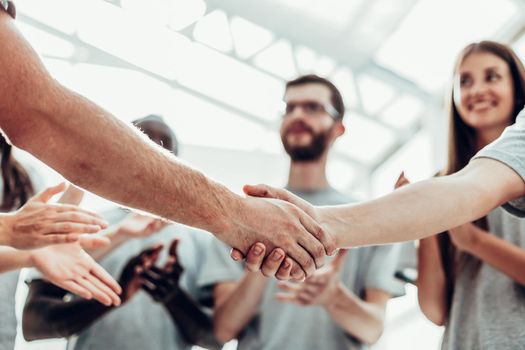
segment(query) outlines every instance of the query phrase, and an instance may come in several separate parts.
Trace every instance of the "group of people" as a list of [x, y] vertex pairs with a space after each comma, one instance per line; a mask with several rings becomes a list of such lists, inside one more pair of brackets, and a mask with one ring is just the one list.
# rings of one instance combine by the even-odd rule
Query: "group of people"
[[[377, 342], [383, 330], [387, 300], [403, 293], [394, 275], [401, 253], [397, 241], [419, 240], [417, 286], [421, 310], [432, 322], [445, 327], [442, 349], [514, 349], [524, 347], [525, 278], [521, 272], [525, 264], [525, 205], [525, 111], [525, 68], [509, 46], [488, 41], [468, 45], [457, 58], [448, 99], [449, 138], [447, 163], [435, 177], [412, 184], [401, 174], [392, 193], [373, 200], [358, 203], [333, 188], [326, 179], [326, 165], [331, 147], [344, 132], [345, 109], [341, 93], [329, 80], [310, 74], [286, 83], [280, 133], [283, 146], [291, 161], [286, 189], [279, 189], [264, 185], [246, 185], [242, 197], [177, 160], [177, 137], [161, 117], [150, 115], [127, 125], [93, 103], [60, 85], [47, 73], [35, 53], [16, 29], [14, 3], [0, 1], [0, 108], [2, 190], [0, 224], [0, 348], [12, 349], [16, 330], [13, 302], [19, 268], [34, 267], [28, 278], [29, 290], [21, 322], [26, 340], [68, 337], [70, 349], [141, 349], [188, 348], [195, 345], [215, 350], [231, 339], [238, 339], [238, 349], [358, 349]], [[156, 215], [146, 216], [118, 208], [99, 214], [79, 208], [84, 192], [73, 185], [39, 189], [38, 175], [13, 158], [11, 144], [28, 151], [76, 185], [118, 203]], [[51, 203], [51, 198], [62, 193], [59, 201]]]

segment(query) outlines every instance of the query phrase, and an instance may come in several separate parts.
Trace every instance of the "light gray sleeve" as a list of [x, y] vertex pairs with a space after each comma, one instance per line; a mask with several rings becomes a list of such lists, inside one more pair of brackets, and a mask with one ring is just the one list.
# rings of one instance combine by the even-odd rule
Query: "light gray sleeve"
[[400, 285], [395, 277], [395, 273], [399, 265], [401, 246], [400, 244], [392, 244], [388, 245], [382, 245], [371, 247], [372, 251], [371, 254], [372, 254], [365, 279], [364, 289], [378, 289], [394, 296], [398, 296], [403, 293], [400, 290]]
[[[498, 139], [481, 150], [473, 159], [482, 158], [488, 158], [496, 160], [508, 166], [513, 170], [525, 181], [525, 109], [519, 115], [515, 124], [506, 128], [502, 135]], [[521, 217], [525, 217], [525, 196], [507, 203], [503, 206], [506, 210], [515, 215]]]
[[203, 264], [197, 280], [198, 287], [203, 288], [210, 287], [217, 283], [228, 281], [237, 281], [242, 277], [244, 268], [242, 263], [234, 261], [230, 256], [230, 247], [214, 238], [210, 240], [203, 259]]

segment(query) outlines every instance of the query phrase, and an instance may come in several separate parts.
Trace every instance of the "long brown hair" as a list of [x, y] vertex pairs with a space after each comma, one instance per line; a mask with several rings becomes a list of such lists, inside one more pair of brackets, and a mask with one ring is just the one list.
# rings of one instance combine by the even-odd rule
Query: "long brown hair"
[[24, 168], [12, 155], [12, 147], [0, 132], [1, 168], [3, 184], [3, 195], [0, 210], [3, 212], [7, 212], [15, 210], [19, 208], [27, 202], [30, 197], [34, 195], [34, 188], [27, 172]]
[[[447, 175], [457, 172], [466, 166], [470, 160], [477, 152], [477, 134], [475, 129], [464, 122], [458, 112], [453, 100], [454, 90], [453, 82], [446, 102], [449, 120], [448, 145], [448, 158], [446, 167], [439, 175]], [[454, 77], [465, 59], [473, 53], [490, 53], [504, 60], [508, 65], [512, 78], [514, 90], [514, 107], [509, 125], [514, 123], [519, 112], [525, 107], [525, 69], [521, 61], [509, 46], [491, 41], [482, 41], [477, 43], [473, 43], [465, 47], [459, 54], [454, 67]], [[447, 281], [447, 289], [448, 305], [451, 305], [455, 278], [466, 262], [476, 258], [471, 255], [458, 251], [452, 243], [449, 235], [446, 231], [438, 236], [441, 258]], [[488, 226], [487, 219], [484, 217], [474, 222], [477, 227], [487, 230]], [[481, 260], [476, 262], [481, 266]]]

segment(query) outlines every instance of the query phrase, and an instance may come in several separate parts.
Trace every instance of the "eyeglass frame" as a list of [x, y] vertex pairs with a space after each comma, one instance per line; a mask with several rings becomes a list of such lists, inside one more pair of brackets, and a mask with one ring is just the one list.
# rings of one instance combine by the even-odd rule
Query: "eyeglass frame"
[[[304, 110], [305, 110], [303, 106], [306, 104], [311, 103], [315, 104], [323, 108], [323, 112], [327, 113], [330, 117], [336, 120], [340, 119], [340, 113], [330, 104], [326, 104], [326, 105], [320, 102], [312, 100], [307, 100], [309, 101], [304, 101], [292, 103], [295, 104], [295, 105], [292, 111], [288, 112], [287, 111], [288, 103], [284, 101], [283, 102], [285, 106], [284, 112], [282, 112], [282, 116], [285, 117], [291, 114], [296, 107], [300, 107]], [[314, 113], [310, 113], [306, 112], [304, 113], [310, 116], [312, 116], [316, 114]]]

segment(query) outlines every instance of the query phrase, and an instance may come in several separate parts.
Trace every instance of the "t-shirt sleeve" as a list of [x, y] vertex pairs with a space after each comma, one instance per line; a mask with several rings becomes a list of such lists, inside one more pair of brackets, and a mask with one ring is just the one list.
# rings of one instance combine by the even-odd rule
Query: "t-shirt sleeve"
[[377, 289], [385, 292], [393, 296], [398, 296], [403, 293], [400, 290], [399, 283], [395, 277], [395, 272], [398, 267], [399, 263], [401, 249], [401, 245], [397, 244], [393, 244], [389, 245], [380, 245], [372, 247], [371, 258], [365, 280], [364, 289]]
[[[506, 165], [514, 171], [525, 181], [525, 109], [519, 115], [515, 124], [506, 128], [502, 134], [498, 139], [481, 150], [473, 159], [484, 158], [488, 158], [496, 160]], [[525, 197], [522, 197], [507, 203], [502, 206], [508, 211], [516, 216], [525, 217]]]
[[197, 286], [200, 288], [209, 288], [217, 283], [231, 281], [237, 281], [242, 277], [244, 268], [242, 263], [234, 261], [230, 256], [230, 247], [218, 240], [214, 238], [209, 240], [199, 275], [197, 281]]

